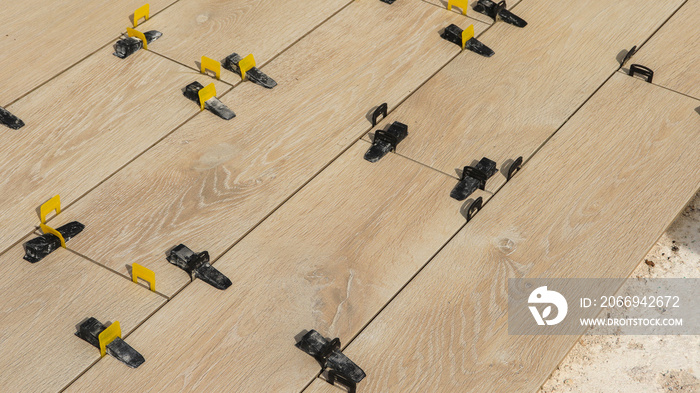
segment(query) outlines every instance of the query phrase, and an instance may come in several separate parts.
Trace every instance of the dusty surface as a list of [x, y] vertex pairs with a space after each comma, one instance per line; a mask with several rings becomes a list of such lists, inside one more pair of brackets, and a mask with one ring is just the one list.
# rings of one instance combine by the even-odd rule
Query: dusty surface
[[[585, 392], [589, 393], [604, 392], [700, 392], [700, 336], [583, 336], [541, 389], [539, 393]], [[657, 278], [678, 278], [685, 277], [700, 278], [700, 192], [663, 236], [633, 273], [630, 279]]]

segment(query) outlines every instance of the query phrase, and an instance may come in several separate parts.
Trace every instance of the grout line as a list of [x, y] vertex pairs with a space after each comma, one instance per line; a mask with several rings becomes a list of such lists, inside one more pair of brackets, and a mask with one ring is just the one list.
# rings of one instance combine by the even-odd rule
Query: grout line
[[[144, 23], [163, 12], [169, 8], [180, 2], [182, 0], [175, 0], [175, 1], [168, 5], [163, 8], [157, 12], [152, 15], [149, 15], [149, 16], [148, 20], [144, 21]], [[132, 21], [131, 21], [132, 23], [134, 22]]]
[[16, 241], [10, 245], [5, 249], [1, 251], [0, 252], [0, 256], [2, 256], [10, 250], [32, 235], [33, 233], [34, 235], [34, 230], [33, 230], [22, 236]]
[[[4, 107], [8, 107], [40, 88], [59, 76], [63, 74], [85, 60], [103, 49], [117, 40], [121, 37], [123, 33], [121, 33], [115, 38], [111, 39], [105, 44], [99, 47], [99, 48], [85, 56], [61, 71], [52, 76], [48, 79], [18, 97], [10, 102]], [[175, 0], [175, 1], [149, 17], [149, 19], [159, 14], [180, 1], [182, 0]]]
[[[682, 4], [667, 17], [642, 43], [637, 49], [636, 53], [640, 53], [639, 52], [648, 41], [662, 28], [668, 23], [668, 21], [674, 17], [688, 2], [690, 0], [684, 0]], [[619, 67], [622, 68], [622, 65]]]
[[460, 178], [455, 175], [451, 175], [431, 166], [404, 155], [397, 153], [392, 153], [394, 154], [405, 159], [413, 162], [430, 169], [441, 174], [453, 179], [460, 180]]
[[308, 36], [319, 28], [331, 19], [347, 8], [352, 4], [353, 4], [354, 0], [351, 0], [326, 18], [304, 34], [274, 55], [268, 60], [262, 63], [262, 65], [257, 68], [262, 68], [279, 57], [292, 47]]
[[229, 82], [223, 79], [218, 79], [207, 74], [202, 74], [200, 70], [193, 67], [187, 65], [181, 62], [169, 57], [155, 51], [148, 50], [152, 53], [164, 59], [175, 63], [179, 65], [197, 72], [201, 75], [204, 75], [211, 78], [218, 82], [223, 83], [232, 87], [235, 87], [243, 81], [238, 81], [234, 83]]
[[80, 378], [89, 370], [101, 360], [101, 357], [99, 357], [95, 360], [81, 372], [72, 380], [69, 382], [62, 388], [57, 392], [61, 393], [63, 392], [67, 389], [76, 381]]
[[30, 94], [39, 89], [53, 80], [62, 75], [80, 63], [84, 61], [88, 58], [92, 56], [103, 49], [117, 40], [120, 36], [115, 37], [94, 51], [85, 56], [61, 71], [52, 76], [48, 79], [36, 86], [20, 96], [13, 100], [8, 104], [4, 107], [9, 107]]
[[[659, 84], [653, 83], [649, 83], [649, 84], [662, 89], [678, 94], [697, 101], [700, 101], [700, 97], [695, 97], [690, 95], [673, 89]], [[628, 76], [630, 75], [625, 74]], [[639, 78], [634, 78], [637, 79]]]
[[150, 288], [139, 283], [133, 283], [132, 278], [113, 269], [96, 261], [89, 257], [67, 247], [66, 250], [77, 256], [82, 258], [103, 268], [127, 280], [133, 284], [137, 284], [143, 288], [160, 296], [167, 300], [170, 299], [166, 295], [160, 292], [156, 291], [150, 291]]
[[[421, 162], [404, 155], [394, 152], [389, 152], [389, 154], [392, 154], [407, 160], [415, 163], [426, 168], [439, 173], [448, 177], [459, 180], [460, 179], [456, 176], [451, 175], [430, 166]], [[365, 140], [364, 137], [359, 140], [366, 143], [372, 146], [372, 142]]]
[[300, 393], [302, 393], [307, 389], [318, 379], [320, 379], [320, 377], [324, 370], [321, 370], [321, 371], [317, 373], [317, 375], [306, 384], [300, 391]]

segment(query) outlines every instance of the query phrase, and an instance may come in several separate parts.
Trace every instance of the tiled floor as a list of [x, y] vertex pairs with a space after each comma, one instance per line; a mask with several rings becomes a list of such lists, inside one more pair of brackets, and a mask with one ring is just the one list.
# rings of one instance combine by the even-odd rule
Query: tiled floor
[[[0, 236], [0, 257], [6, 270], [0, 319], [0, 356], [19, 360], [0, 371], [0, 383], [18, 390], [139, 390], [145, 387], [160, 391], [338, 391], [318, 378], [318, 363], [294, 347], [294, 336], [308, 328], [340, 339], [353, 359], [368, 372], [358, 391], [536, 391], [577, 339], [526, 340], [509, 337], [503, 330], [503, 279], [525, 275], [627, 276], [700, 186], [700, 171], [694, 163], [700, 152], [700, 102], [691, 82], [700, 54], [682, 43], [682, 62], [667, 51], [696, 27], [698, 0], [589, 2], [522, 0], [509, 8], [530, 23], [522, 29], [468, 10], [469, 17], [445, 10], [443, 2], [398, 0], [392, 5], [376, 0], [310, 2], [183, 0], [151, 4], [152, 18], [137, 28], [162, 30], [164, 37], [124, 60], [112, 56], [112, 42], [129, 24], [129, 12], [140, 5], [127, 0], [93, 9], [76, 0], [27, 12], [13, 4], [11, 24], [0, 38], [0, 52], [5, 53], [0, 79], [6, 87], [0, 102], [27, 124], [21, 130], [0, 129], [6, 141], [0, 149], [3, 232]], [[227, 122], [186, 99], [179, 90], [196, 79], [206, 86], [212, 79], [196, 72], [201, 55], [222, 58], [232, 52], [255, 54], [261, 68], [279, 83], [270, 91], [223, 70], [217, 94], [238, 116]], [[55, 227], [75, 219], [87, 225], [85, 231], [33, 266], [21, 258], [21, 246], [38, 224], [37, 207], [55, 194], [61, 194], [64, 211], [48, 222]], [[146, 363], [133, 371], [109, 356], [99, 360], [98, 350], [72, 335], [76, 324], [88, 317], [122, 322], [125, 339], [145, 356]], [[233, 286], [222, 293], [165, 261], [166, 251], [180, 243], [210, 254], [215, 266], [231, 279]], [[500, 172], [464, 202], [449, 198], [460, 169], [484, 156], [496, 160]], [[408, 125], [409, 135], [396, 150], [373, 165], [362, 159], [374, 132], [398, 120]], [[474, 23], [477, 37], [497, 53], [486, 59], [443, 40], [438, 33], [452, 22], [463, 28]], [[635, 44], [642, 47], [634, 59], [655, 69], [653, 85], [618, 72], [620, 55]], [[155, 270], [158, 295], [130, 282], [130, 265], [136, 262]], [[606, 271], [582, 258], [611, 249], [623, 250], [608, 257], [618, 263]], [[368, 112], [387, 101], [390, 115], [372, 129]], [[463, 214], [478, 196], [486, 206], [468, 225]], [[520, 155], [525, 159], [522, 173], [506, 184], [509, 164]], [[27, 26], [44, 22], [47, 39], [34, 39]], [[555, 349], [547, 357], [534, 356], [532, 349], [545, 344]], [[665, 192], [648, 192], [651, 185], [661, 184]], [[553, 263], [565, 259], [575, 272]], [[487, 314], [478, 307], [490, 298]], [[628, 215], [643, 206], [645, 214]]]

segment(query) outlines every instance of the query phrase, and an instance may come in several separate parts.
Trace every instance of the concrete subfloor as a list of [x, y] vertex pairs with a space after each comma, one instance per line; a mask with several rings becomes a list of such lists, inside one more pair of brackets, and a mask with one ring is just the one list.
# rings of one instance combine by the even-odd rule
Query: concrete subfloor
[[[539, 393], [587, 392], [629, 392], [640, 393], [673, 392], [700, 392], [700, 336], [629, 336], [623, 335], [601, 336], [584, 335], [543, 386]], [[649, 278], [700, 278], [700, 192], [674, 222], [633, 273], [630, 280], [637, 280]]]

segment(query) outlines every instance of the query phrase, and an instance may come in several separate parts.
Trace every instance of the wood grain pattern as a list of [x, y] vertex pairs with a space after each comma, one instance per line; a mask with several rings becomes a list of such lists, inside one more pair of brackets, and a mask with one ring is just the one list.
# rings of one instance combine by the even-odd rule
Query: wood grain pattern
[[[507, 279], [514, 277], [627, 277], [700, 186], [700, 168], [693, 164], [700, 153], [700, 115], [695, 111], [698, 101], [617, 73], [544, 147], [523, 169], [521, 174], [494, 196], [491, 201], [379, 315], [344, 352], [367, 372], [368, 376], [361, 386], [363, 392], [407, 392], [536, 391], [577, 340], [577, 336], [509, 336], [507, 329]], [[336, 391], [319, 379], [306, 392]]]
[[[26, 0], [24, 1], [2, 1], [3, 23], [0, 29], [0, 85], [0, 106], [5, 106], [100, 48], [126, 31], [126, 27], [133, 26], [130, 17], [135, 9], [144, 4], [145, 0], [98, 1], [76, 0], [66, 0], [58, 2], [48, 2], [44, 0]], [[151, 16], [176, 0], [149, 0]]]
[[[294, 337], [307, 328], [346, 340], [353, 336], [465, 222], [459, 211], [460, 203], [449, 198], [454, 179], [392, 154], [373, 164], [361, 159], [369, 144], [359, 141], [217, 262], [215, 266], [232, 279], [234, 285], [222, 293], [196, 280], [129, 338], [151, 361], [129, 375], [107, 365], [99, 365], [71, 386], [71, 391], [91, 391], [108, 382], [118, 384], [121, 390], [184, 391], [299, 392], [319, 371], [318, 362], [294, 347]], [[180, 340], [159, 340], [164, 331], [173, 337], [187, 337], [185, 344]]]
[[[663, 1], [627, 0], [608, 2], [586, 2], [567, 0], [557, 2], [529, 0], [517, 4], [518, 14], [530, 23], [522, 29], [499, 22], [478, 38], [497, 53], [491, 58], [479, 57], [468, 51], [460, 55], [393, 112], [380, 127], [395, 120], [405, 122], [412, 131], [397, 149], [397, 153], [418, 161], [451, 175], [458, 169], [486, 155], [500, 165], [519, 156], [529, 157], [619, 66], [616, 57], [619, 52], [647, 38], [683, 1]], [[487, 189], [494, 192], [506, 180], [501, 172], [492, 179]]]
[[[318, 0], [305, 2], [282, 0], [189, 0], [180, 2], [145, 24], [145, 28], [158, 30], [164, 33], [155, 51], [188, 66], [199, 69], [198, 63], [203, 55], [219, 61], [234, 52], [243, 56], [253, 53], [259, 65], [264, 64], [351, 1], [347, 0]], [[221, 78], [231, 83], [241, 82], [240, 76], [232, 72], [222, 69]], [[277, 75], [269, 75], [275, 79]]]
[[700, 34], [700, 0], [689, 0], [640, 50], [629, 62], [625, 70], [629, 69], [630, 64], [637, 63], [651, 68], [654, 72], [654, 83], [700, 99], [700, 52], [697, 45], [697, 38]]
[[277, 76], [278, 86], [272, 91], [253, 84], [241, 84], [222, 99], [238, 114], [234, 120], [225, 123], [211, 116], [197, 116], [58, 217], [61, 222], [79, 218], [88, 228], [69, 243], [69, 247], [124, 274], [124, 260], [144, 261], [152, 265], [161, 282], [160, 288], [168, 297], [190, 281], [188, 275], [165, 260], [165, 252], [182, 242], [197, 251], [208, 250], [212, 258], [216, 258], [369, 129], [366, 113], [384, 100], [395, 106], [460, 49], [439, 37], [438, 31], [458, 17], [416, 0], [394, 3], [391, 13], [381, 12], [387, 4], [378, 1], [354, 3], [265, 67], [266, 72]]
[[[0, 257], [0, 273], [4, 279], [0, 281], [0, 368], [0, 382], [4, 391], [57, 391], [63, 388], [100, 357], [99, 350], [74, 335], [80, 322], [89, 317], [94, 317], [104, 323], [119, 320], [124, 337], [166, 300], [160, 296], [68, 251], [61, 249], [55, 251], [38, 263], [32, 264], [22, 259], [23, 251], [21, 246], [16, 246]], [[108, 356], [99, 361], [127, 374], [131, 369]]]
[[[63, 207], [67, 206], [199, 111], [198, 106], [183, 96], [181, 89], [194, 80], [198, 80], [205, 84], [213, 80], [147, 51], [141, 51], [123, 60], [113, 56], [111, 47], [101, 50], [33, 93], [23, 98], [7, 108], [25, 120], [26, 126], [19, 130], [1, 129], [3, 143], [0, 149], [0, 219], [3, 223], [3, 229], [0, 233], [0, 252], [34, 229], [39, 221], [36, 209], [47, 200], [57, 194], [61, 194]], [[222, 93], [231, 88], [217, 81], [217, 86]]]

